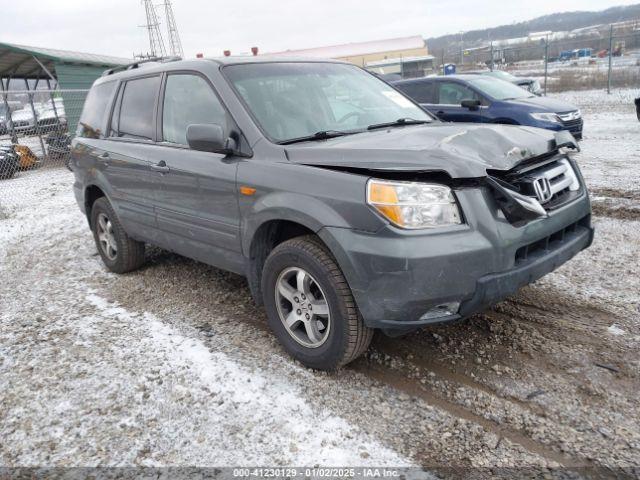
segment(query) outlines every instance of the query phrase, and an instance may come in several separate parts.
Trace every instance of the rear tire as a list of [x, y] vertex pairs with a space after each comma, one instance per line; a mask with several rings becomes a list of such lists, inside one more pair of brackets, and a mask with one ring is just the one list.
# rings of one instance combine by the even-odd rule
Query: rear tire
[[366, 351], [371, 341], [373, 330], [365, 325], [346, 280], [333, 256], [317, 237], [308, 235], [286, 241], [276, 247], [267, 258], [262, 275], [262, 289], [269, 325], [287, 352], [307, 367], [322, 370], [335, 370], [352, 361]]
[[138, 269], [145, 262], [145, 244], [132, 239], [125, 232], [111, 204], [104, 196], [94, 202], [91, 212], [91, 227], [98, 251], [106, 267], [111, 271], [117, 273], [125, 273]]

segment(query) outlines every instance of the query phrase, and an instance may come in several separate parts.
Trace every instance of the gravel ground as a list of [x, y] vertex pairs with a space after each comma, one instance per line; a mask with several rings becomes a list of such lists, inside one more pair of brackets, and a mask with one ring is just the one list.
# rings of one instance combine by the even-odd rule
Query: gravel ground
[[[67, 171], [33, 171], [0, 186], [0, 466], [139, 466], [328, 465], [424, 466], [437, 473], [441, 468], [545, 468], [638, 467], [640, 455], [640, 411], [637, 398], [640, 385], [640, 268], [637, 251], [640, 244], [640, 192], [636, 184], [640, 168], [640, 126], [628, 101], [635, 91], [608, 97], [600, 92], [578, 92], [564, 96], [583, 108], [587, 128], [579, 159], [593, 193], [597, 234], [594, 246], [548, 276], [485, 313], [461, 323], [431, 327], [402, 338], [376, 337], [368, 355], [336, 374], [313, 372], [290, 360], [268, 331], [263, 311], [252, 303], [244, 279], [158, 249], [149, 249], [145, 268], [122, 277], [104, 271], [90, 233], [70, 191], [71, 177]], [[30, 195], [15, 195], [15, 185], [31, 176]]]

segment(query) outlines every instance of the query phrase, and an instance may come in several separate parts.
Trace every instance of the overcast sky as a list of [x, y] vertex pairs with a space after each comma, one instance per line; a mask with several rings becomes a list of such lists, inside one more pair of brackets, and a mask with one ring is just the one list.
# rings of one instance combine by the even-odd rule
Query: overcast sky
[[[261, 52], [276, 51], [414, 35], [433, 36], [512, 23], [559, 11], [600, 10], [611, 6], [638, 3], [638, 0], [538, 0], [526, 2], [511, 2], [503, 0], [383, 0], [173, 0], [173, 7], [186, 57], [193, 57], [199, 51], [210, 57], [221, 55], [224, 49], [230, 49], [234, 54], [247, 53], [252, 46], [258, 46]], [[130, 57], [134, 54], [148, 51], [148, 42], [145, 29], [138, 27], [146, 22], [141, 0], [39, 0], [35, 2], [12, 0], [0, 0], [0, 41]]]

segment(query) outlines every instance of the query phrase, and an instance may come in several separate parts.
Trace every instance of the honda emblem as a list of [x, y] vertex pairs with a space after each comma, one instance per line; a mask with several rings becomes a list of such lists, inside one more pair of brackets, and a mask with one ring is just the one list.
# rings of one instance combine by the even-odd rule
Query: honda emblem
[[550, 200], [552, 196], [551, 186], [549, 180], [545, 177], [541, 177], [535, 179], [533, 183], [534, 191], [536, 196], [540, 203], [544, 203]]

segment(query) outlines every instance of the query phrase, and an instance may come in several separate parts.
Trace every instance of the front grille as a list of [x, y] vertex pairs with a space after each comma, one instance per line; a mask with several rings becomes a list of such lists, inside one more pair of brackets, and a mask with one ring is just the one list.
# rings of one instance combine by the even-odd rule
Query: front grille
[[536, 259], [560, 247], [564, 243], [574, 238], [580, 228], [588, 228], [590, 224], [590, 217], [588, 215], [578, 221], [567, 226], [550, 235], [523, 246], [518, 249], [515, 254], [515, 265], [518, 266], [522, 264]]
[[583, 122], [580, 118], [580, 120], [578, 120], [567, 122], [562, 122], [563, 126], [568, 130], [573, 133], [574, 132], [581, 132], [583, 128]]
[[[530, 165], [510, 172], [502, 178], [516, 191], [521, 194], [536, 198], [547, 211], [560, 207], [579, 195], [580, 185], [576, 174], [569, 160], [563, 157], [545, 160], [537, 164]], [[546, 186], [541, 193], [539, 183], [541, 178]]]
[[583, 120], [580, 111], [576, 111], [566, 112], [557, 114], [563, 126], [568, 130], [573, 133], [581, 133], [583, 126]]
[[582, 126], [583, 121], [581, 120], [583, 119], [576, 119], [578, 120], [562, 121], [563, 126], [565, 126], [569, 128], [573, 127], [577, 127]]

